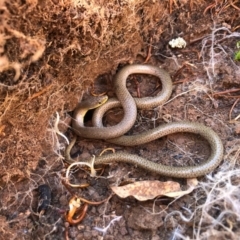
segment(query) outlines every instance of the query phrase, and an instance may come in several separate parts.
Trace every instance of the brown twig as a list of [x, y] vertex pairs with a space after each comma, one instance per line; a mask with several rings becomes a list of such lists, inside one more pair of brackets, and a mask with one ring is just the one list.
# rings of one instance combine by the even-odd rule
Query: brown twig
[[82, 201], [91, 205], [98, 205], [103, 203], [109, 199], [107, 198], [105, 199], [97, 202], [93, 202], [81, 197], [76, 197]]
[[[106, 95], [107, 91], [103, 92], [104, 93], [96, 94], [94, 90], [94, 89], [90, 91], [91, 95], [94, 96], [102, 96]], [[93, 86], [93, 88], [94, 88], [94, 87]]]
[[190, 12], [192, 12], [193, 6], [193, 2], [194, 1], [190, 0], [189, 6], [190, 8]]
[[70, 194], [70, 195], [74, 196], [75, 194], [70, 188], [64, 180], [62, 180], [62, 183]]
[[240, 11], [240, 8], [235, 5], [235, 2], [232, 2], [231, 0], [230, 5], [236, 9], [236, 10]]
[[234, 108], [240, 99], [239, 97], [237, 100], [236, 98], [236, 100], [232, 106], [229, 113], [229, 121], [233, 120], [231, 118], [232, 112]]
[[31, 101], [32, 100], [38, 97], [49, 90], [53, 85], [54, 84], [51, 84], [47, 86], [40, 91], [36, 93], [35, 93], [31, 96], [29, 97], [24, 101], [15, 107], [16, 108], [17, 108], [23, 104], [24, 104]]
[[172, 11], [172, 6], [174, 2], [175, 6], [179, 7], [178, 6], [176, 0], [169, 0], [169, 12], [171, 15]]
[[3, 132], [6, 126], [7, 125], [1, 125], [0, 128], [0, 135], [5, 135], [4, 132]]
[[206, 37], [204, 36], [191, 40], [189, 44], [192, 44], [202, 40]]
[[147, 56], [144, 62], [142, 63], [147, 63], [151, 57], [152, 46], [152, 42], [153, 38], [151, 36], [150, 41], [150, 43], [149, 44]]
[[172, 11], [172, 6], [173, 0], [169, 0], [169, 12], [171, 15]]
[[230, 4], [223, 6], [221, 9], [217, 11], [218, 15], [224, 10], [228, 8], [230, 5]]
[[221, 97], [232, 98], [240, 98], [240, 95], [236, 95], [232, 96], [234, 95], [230, 95], [228, 96], [223, 96]]
[[69, 240], [69, 235], [68, 237], [69, 233], [69, 224], [67, 221], [65, 224], [65, 240]]
[[49, 90], [53, 85], [54, 84], [51, 84], [47, 86], [40, 91], [36, 93], [35, 93], [26, 100], [23, 102], [25, 103], [30, 101], [33, 100], [33, 99], [38, 97]]
[[210, 4], [208, 7], [207, 6], [203, 12], [203, 15], [205, 15], [208, 10], [211, 9], [216, 6], [216, 3], [214, 3]]
[[189, 81], [191, 79], [189, 78], [185, 78], [185, 79], [173, 82], [173, 85], [181, 84]]
[[137, 81], [136, 77], [133, 77], [134, 82], [136, 85], [136, 90], [138, 99], [139, 98], [141, 97], [140, 89], [138, 79]]
[[239, 25], [232, 30], [235, 31], [239, 28], [240, 28], [240, 25]]
[[174, 79], [179, 76], [182, 71], [188, 66], [184, 65], [179, 69], [178, 69], [176, 73], [174, 74], [173, 79]]
[[174, 79], [179, 76], [184, 69], [186, 69], [190, 71], [192, 73], [190, 74], [194, 74], [192, 72], [191, 66], [194, 66], [190, 64], [186, 62], [185, 62], [180, 69], [179, 68], [175, 74], [174, 73], [173, 79]]
[[[231, 93], [240, 91], [240, 88], [236, 89], [229, 89], [225, 91], [219, 92], [217, 92], [213, 93], [213, 96], [218, 95], [224, 95], [228, 93]], [[238, 97], [236, 96], [227, 96], [230, 97]]]
[[[231, 1], [231, 2], [224, 5], [226, 6], [222, 6], [221, 4], [221, 8], [218, 10], [216, 10], [216, 13], [219, 14], [224, 10], [225, 10], [229, 7], [231, 6], [237, 10], [240, 11], [240, 8], [237, 6], [235, 4], [236, 1], [233, 2], [232, 0]], [[204, 16], [208, 10], [214, 8], [216, 9], [217, 5], [217, 1], [214, 1], [216, 2], [211, 4], [207, 7], [206, 7], [203, 13]]]

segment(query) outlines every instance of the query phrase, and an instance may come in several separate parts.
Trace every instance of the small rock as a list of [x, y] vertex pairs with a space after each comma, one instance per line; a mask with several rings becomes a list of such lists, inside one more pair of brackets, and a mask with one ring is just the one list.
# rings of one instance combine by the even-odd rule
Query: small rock
[[66, 196], [64, 195], [63, 195], [59, 198], [59, 202], [61, 206], [68, 206], [68, 201]]
[[160, 215], [157, 215], [151, 214], [145, 211], [141, 208], [140, 207], [137, 207], [133, 208], [129, 218], [128, 221], [128, 226], [132, 228], [137, 230], [141, 229], [146, 230], [155, 230], [161, 226], [163, 225], [162, 217], [161, 213]]
[[96, 207], [92, 207], [91, 210], [91, 211], [94, 215], [96, 212]]
[[81, 159], [91, 159], [92, 157], [90, 153], [85, 151], [81, 154]]
[[240, 134], [240, 124], [236, 124], [235, 128], [235, 132], [236, 134]]
[[84, 234], [83, 233], [79, 233], [76, 237], [76, 240], [83, 240], [84, 238]]
[[207, 126], [212, 127], [216, 125], [216, 123], [214, 122], [215, 121], [209, 118], [208, 118], [204, 120], [206, 121], [205, 122]]
[[95, 237], [95, 239], [98, 235], [99, 237], [99, 232], [96, 230], [92, 230], [92, 237]]
[[125, 228], [124, 226], [120, 228], [120, 234], [124, 236], [125, 235], [129, 232], [127, 231], [126, 226]]
[[84, 234], [84, 239], [87, 240], [91, 240], [92, 239], [92, 235], [91, 231], [84, 231], [84, 232], [83, 236]]
[[152, 240], [161, 240], [160, 236], [159, 236], [156, 234], [154, 234], [151, 239]]

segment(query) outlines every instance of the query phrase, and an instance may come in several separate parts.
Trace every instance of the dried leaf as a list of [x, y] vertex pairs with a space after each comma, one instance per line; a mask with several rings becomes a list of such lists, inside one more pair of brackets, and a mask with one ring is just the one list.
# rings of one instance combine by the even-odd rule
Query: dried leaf
[[184, 195], [186, 195], [190, 193], [194, 190], [198, 183], [198, 180], [195, 178], [191, 179], [187, 179], [187, 184], [189, 188], [187, 190], [183, 191], [179, 191], [167, 193], [166, 192], [165, 196], [176, 198], [180, 197]]
[[123, 186], [115, 186], [111, 187], [114, 193], [116, 193], [119, 197], [124, 198], [128, 197], [129, 196], [133, 196], [140, 201], [144, 201], [155, 198], [155, 197], [164, 195], [173, 191], [181, 191], [179, 183], [170, 181], [165, 182], [155, 181], [157, 180], [153, 181], [142, 181], [136, 182]]
[[142, 201], [153, 199], [160, 196], [166, 196], [175, 198], [188, 194], [196, 188], [194, 187], [198, 184], [197, 179], [189, 179], [188, 182], [189, 189], [185, 191], [182, 191], [179, 183], [171, 181], [164, 182], [156, 181], [158, 180], [150, 181], [141, 181], [122, 186], [113, 186], [111, 187], [112, 191], [122, 198], [127, 198], [125, 197], [131, 196], [135, 197], [137, 200]]

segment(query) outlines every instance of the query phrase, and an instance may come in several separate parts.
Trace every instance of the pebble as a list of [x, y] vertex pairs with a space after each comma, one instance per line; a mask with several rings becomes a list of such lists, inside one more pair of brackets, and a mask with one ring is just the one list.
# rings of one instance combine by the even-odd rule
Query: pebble
[[91, 231], [84, 231], [83, 235], [85, 240], [91, 240], [92, 239], [92, 235]]
[[235, 128], [235, 132], [236, 134], [240, 134], [240, 124], [236, 124]]
[[68, 201], [66, 196], [64, 195], [63, 195], [59, 198], [59, 202], [61, 206], [68, 206]]

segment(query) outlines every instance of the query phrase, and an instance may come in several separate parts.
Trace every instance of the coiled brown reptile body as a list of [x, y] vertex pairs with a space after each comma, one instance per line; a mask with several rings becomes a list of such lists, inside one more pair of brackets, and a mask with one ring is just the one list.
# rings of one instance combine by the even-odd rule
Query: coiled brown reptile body
[[[124, 116], [121, 122], [114, 126], [108, 127], [84, 127], [83, 118], [86, 112], [94, 106], [98, 108], [98, 102], [92, 104], [92, 98], [87, 102], [80, 103], [76, 108], [74, 112], [72, 124], [73, 129], [76, 134], [80, 136], [88, 138], [101, 139], [105, 139], [114, 138], [122, 135], [129, 131], [134, 124], [136, 119], [137, 113], [137, 108], [142, 109], [148, 109], [156, 107], [162, 104], [168, 100], [172, 92], [172, 82], [170, 77], [168, 73], [162, 69], [154, 66], [147, 65], [134, 64], [125, 67], [119, 71], [116, 75], [114, 79], [114, 88], [117, 98], [121, 104], [124, 112]], [[138, 98], [132, 98], [126, 87], [126, 83], [127, 77], [133, 73], [146, 74], [154, 75], [160, 79], [162, 84], [162, 91], [158, 95], [154, 97]], [[105, 104], [101, 106], [104, 111]], [[111, 101], [110, 98], [106, 104]]]
[[[143, 144], [172, 133], [183, 132], [188, 132], [200, 135], [207, 140], [211, 148], [211, 153], [207, 161], [197, 166], [177, 167], [162, 165], [132, 154], [121, 152], [110, 154], [108, 154], [95, 158], [95, 164], [103, 164], [118, 161], [132, 163], [150, 171], [155, 172], [167, 176], [183, 178], [190, 178], [204, 175], [215, 169], [220, 163], [223, 157], [223, 146], [221, 140], [217, 134], [210, 128], [198, 123], [188, 122], [184, 121], [164, 124], [156, 128], [149, 130], [137, 135], [129, 136], [122, 136], [125, 132], [126, 128], [122, 132], [119, 128], [117, 133], [121, 132], [120, 137], [115, 138], [109, 137], [105, 134], [93, 134], [95, 130], [100, 129], [103, 131], [108, 131], [109, 127], [104, 127], [102, 123], [102, 117], [107, 110], [120, 105], [124, 107], [125, 101], [132, 105], [133, 101], [128, 101], [128, 98], [132, 98], [129, 93], [125, 95], [125, 91], [122, 103], [115, 99], [109, 101], [96, 110], [93, 118], [94, 128], [85, 128], [83, 137], [96, 138], [92, 135], [97, 135], [97, 138], [103, 139], [107, 139], [107, 141], [124, 146], [133, 146]], [[160, 69], [161, 75], [155, 73], [159, 71], [155, 67], [147, 65], [131, 65], [122, 69], [116, 78], [117, 83], [115, 85], [115, 89], [123, 89], [122, 82], [124, 82], [124, 87], [126, 90], [126, 79], [129, 74], [136, 73], [141, 73], [150, 74], [161, 77], [162, 83], [166, 80], [167, 84], [163, 85], [163, 89], [159, 98], [162, 105], [170, 96], [172, 85], [168, 83], [170, 78], [168, 74]], [[129, 107], [130, 111], [125, 111], [127, 107], [125, 107], [124, 110], [125, 115], [131, 114], [132, 110], [136, 119], [135, 107]], [[155, 104], [151, 97], [149, 104], [142, 108], [157, 107], [159, 103]], [[139, 106], [144, 105], [146, 98], [134, 100], [139, 102], [135, 103]], [[79, 127], [74, 131], [80, 135], [83, 128], [82, 125], [80, 129]], [[80, 114], [80, 104], [74, 116], [78, 116], [78, 110]], [[70, 157], [67, 157], [68, 161], [71, 162]], [[118, 98], [121, 94], [121, 91], [117, 96]], [[69, 156], [69, 152], [67, 152], [66, 156]], [[113, 127], [117, 127], [121, 125], [116, 125]], [[167, 93], [163, 92], [167, 89]], [[127, 128], [133, 127], [129, 125]]]

